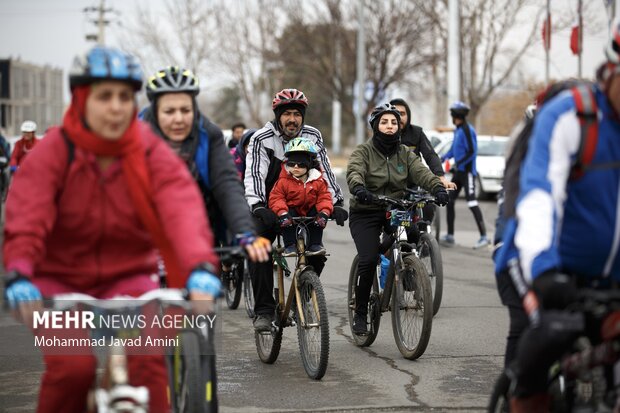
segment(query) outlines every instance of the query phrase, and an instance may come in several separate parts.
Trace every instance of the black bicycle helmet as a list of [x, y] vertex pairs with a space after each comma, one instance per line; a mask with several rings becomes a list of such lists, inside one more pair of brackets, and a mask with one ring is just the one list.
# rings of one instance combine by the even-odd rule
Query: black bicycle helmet
[[178, 66], [168, 66], [148, 78], [146, 89], [147, 97], [151, 103], [161, 94], [183, 92], [187, 93], [194, 97], [200, 92], [198, 79], [191, 70], [181, 68]]
[[401, 118], [399, 112], [394, 105], [388, 103], [384, 103], [375, 107], [371, 113], [369, 120], [369, 123], [372, 129], [375, 131], [378, 123], [382, 115], [389, 113], [395, 115], [398, 124], [400, 129], [400, 124]]

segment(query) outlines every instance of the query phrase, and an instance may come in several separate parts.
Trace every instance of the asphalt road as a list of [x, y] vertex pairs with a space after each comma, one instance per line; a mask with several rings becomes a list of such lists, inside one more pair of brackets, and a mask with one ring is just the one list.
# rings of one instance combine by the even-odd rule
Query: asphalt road
[[[378, 338], [371, 347], [363, 349], [353, 346], [346, 311], [346, 291], [349, 269], [355, 250], [347, 227], [342, 228], [330, 223], [325, 234], [325, 246], [331, 255], [321, 278], [326, 294], [329, 312], [330, 334], [330, 358], [327, 373], [321, 381], [313, 381], [306, 376], [301, 363], [295, 328], [286, 328], [280, 356], [274, 365], [266, 365], [260, 362], [256, 353], [253, 331], [242, 304], [238, 310], [220, 309], [219, 320], [223, 335], [218, 352], [219, 397], [222, 412], [321, 411], [484, 411], [494, 380], [503, 363], [503, 350], [508, 321], [507, 313], [501, 305], [495, 288], [490, 249], [475, 251], [471, 248], [478, 236], [473, 218], [462, 198], [457, 204], [456, 247], [443, 250], [445, 279], [443, 305], [434, 319], [430, 342], [425, 354], [414, 362], [402, 358], [394, 342], [389, 313], [384, 314]], [[38, 354], [14, 356], [0, 353], [0, 412], [31, 412], [35, 409], [42, 364]], [[7, 314], [3, 312], [0, 316], [0, 348], [8, 348], [20, 330]], [[491, 236], [495, 215], [495, 203], [483, 202], [481, 206]]]

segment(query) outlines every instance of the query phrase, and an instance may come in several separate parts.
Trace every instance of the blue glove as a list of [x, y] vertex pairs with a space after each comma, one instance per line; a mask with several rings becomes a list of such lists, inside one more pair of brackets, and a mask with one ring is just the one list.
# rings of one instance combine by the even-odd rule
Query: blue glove
[[219, 297], [221, 295], [222, 285], [218, 277], [212, 273], [204, 269], [196, 269], [191, 273], [187, 283], [187, 288], [190, 292], [195, 291], [212, 295], [215, 297]]
[[241, 233], [236, 235], [235, 238], [237, 244], [243, 247], [253, 244], [256, 240], [256, 236], [252, 231], [248, 231], [248, 232]]
[[17, 166], [14, 165], [9, 167], [11, 173], [12, 171], [12, 173], [16, 171], [17, 170]]
[[15, 308], [22, 302], [41, 300], [42, 296], [38, 288], [30, 281], [25, 277], [20, 277], [9, 284], [5, 290], [5, 296], [11, 308]]
[[281, 215], [280, 215], [278, 219], [280, 227], [282, 228], [289, 227], [293, 225], [293, 221], [289, 213], [285, 213]]

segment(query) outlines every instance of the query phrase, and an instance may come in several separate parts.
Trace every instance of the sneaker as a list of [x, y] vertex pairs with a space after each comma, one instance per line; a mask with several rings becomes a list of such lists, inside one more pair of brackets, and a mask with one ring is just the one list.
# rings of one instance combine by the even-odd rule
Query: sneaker
[[455, 245], [455, 240], [453, 235], [451, 234], [446, 234], [445, 236], [441, 237], [440, 242], [442, 245], [446, 246], [451, 247]]
[[368, 334], [367, 325], [366, 315], [362, 315], [357, 313], [355, 313], [354, 317], [352, 330], [354, 334], [359, 335], [366, 335]]
[[268, 315], [260, 314], [258, 315], [257, 315], [253, 323], [254, 330], [257, 332], [261, 332], [270, 331], [272, 326], [272, 317]]
[[307, 254], [308, 255], [324, 255], [326, 252], [325, 248], [322, 245], [318, 244], [313, 244], [306, 250]]
[[282, 255], [285, 257], [292, 257], [297, 255], [297, 251], [295, 245], [291, 244], [291, 245], [286, 246], [284, 250]]
[[482, 248], [490, 244], [490, 243], [489, 239], [485, 236], [481, 236], [480, 238], [473, 247], [473, 249], [477, 249]]

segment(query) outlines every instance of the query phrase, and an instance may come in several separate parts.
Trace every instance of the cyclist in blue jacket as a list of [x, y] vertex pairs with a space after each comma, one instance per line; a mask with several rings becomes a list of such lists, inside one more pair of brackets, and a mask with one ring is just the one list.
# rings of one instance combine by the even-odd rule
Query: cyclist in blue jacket
[[451, 158], [455, 159], [455, 170], [451, 181], [456, 184], [457, 189], [451, 192], [450, 202], [447, 206], [447, 222], [448, 230], [446, 235], [441, 240], [443, 245], [450, 246], [455, 245], [454, 232], [455, 213], [454, 204], [460, 192], [464, 188], [468, 206], [475, 218], [480, 234], [480, 238], [474, 246], [475, 250], [491, 243], [487, 237], [485, 225], [481, 211], [476, 198], [475, 189], [477, 172], [476, 167], [477, 145], [477, 138], [475, 129], [465, 120], [470, 109], [465, 103], [458, 101], [451, 105], [450, 112], [453, 123], [456, 127], [454, 138], [451, 148], [442, 158], [442, 162]]
[[[527, 155], [521, 168], [520, 192], [516, 207], [516, 217], [508, 221], [504, 230], [503, 246], [496, 253], [496, 275], [505, 279], [510, 278], [509, 272], [518, 272], [526, 284], [530, 285], [540, 304], [540, 314], [522, 334], [516, 350], [515, 360], [509, 370], [516, 379], [514, 396], [511, 400], [511, 412], [530, 412], [549, 411], [550, 398], [546, 392], [547, 376], [550, 366], [571, 344], [574, 337], [573, 333], [553, 331], [547, 317], [547, 310], [564, 310], [577, 296], [577, 285], [589, 288], [609, 288], [620, 280], [620, 258], [618, 253], [620, 245], [620, 176], [618, 172], [620, 157], [620, 25], [615, 21], [610, 40], [605, 51], [607, 60], [597, 69], [597, 84], [592, 86], [590, 97], [598, 112], [597, 120], [598, 136], [593, 161], [580, 177], [569, 179], [582, 140], [580, 118], [576, 109], [577, 104], [572, 91], [563, 92], [542, 107], [537, 114]], [[516, 294], [515, 286], [506, 287]], [[589, 234], [585, 243], [583, 234]]]

